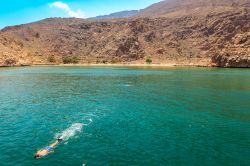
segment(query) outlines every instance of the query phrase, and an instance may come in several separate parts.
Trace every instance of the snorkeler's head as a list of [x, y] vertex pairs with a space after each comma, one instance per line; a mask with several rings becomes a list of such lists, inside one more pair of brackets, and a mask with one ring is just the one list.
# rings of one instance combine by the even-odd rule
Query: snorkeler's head
[[39, 154], [35, 154], [34, 157], [35, 159], [36, 157], [36, 159], [40, 157], [40, 155]]

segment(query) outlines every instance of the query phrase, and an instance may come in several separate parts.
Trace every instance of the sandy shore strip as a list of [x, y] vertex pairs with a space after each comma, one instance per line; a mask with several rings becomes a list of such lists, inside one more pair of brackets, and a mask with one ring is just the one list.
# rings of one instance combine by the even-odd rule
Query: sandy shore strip
[[66, 67], [89, 67], [87, 66], [92, 67], [210, 67], [212, 66], [197, 64], [175, 64], [171, 63], [161, 64], [152, 64], [130, 63], [132, 64], [128, 63], [112, 64], [78, 64], [44, 64], [40, 63], [42, 64], [28, 64], [22, 65], [4, 66], [0, 66], [1, 67], [19, 67], [36, 66], [49, 66], [54, 67], [52, 66], [59, 67], [61, 66]]
[[131, 63], [125, 64], [121, 63], [119, 64], [66, 64], [52, 65], [55, 66], [64, 66], [68, 67], [66, 66], [72, 67], [77, 66], [81, 67], [80, 66], [86, 67], [88, 66], [92, 67], [90, 66], [97, 67], [162, 67], [166, 68], [171, 67], [212, 67], [212, 66], [201, 64], [176, 64], [172, 63], [158, 64], [147, 64], [135, 63]]
[[113, 67], [111, 66], [116, 67], [174, 67], [178, 65], [175, 64], [62, 64], [58, 65], [54, 65], [57, 66], [98, 66], [103, 67], [108, 66]]

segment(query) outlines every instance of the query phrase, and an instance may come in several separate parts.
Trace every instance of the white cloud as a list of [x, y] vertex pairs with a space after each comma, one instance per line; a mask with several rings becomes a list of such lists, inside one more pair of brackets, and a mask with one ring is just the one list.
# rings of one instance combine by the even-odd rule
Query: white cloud
[[79, 9], [75, 11], [71, 9], [69, 5], [65, 3], [58, 1], [56, 2], [55, 2], [51, 4], [50, 3], [50, 7], [55, 7], [63, 10], [67, 12], [67, 13], [70, 17], [81, 18], [85, 18], [85, 16], [84, 12]]

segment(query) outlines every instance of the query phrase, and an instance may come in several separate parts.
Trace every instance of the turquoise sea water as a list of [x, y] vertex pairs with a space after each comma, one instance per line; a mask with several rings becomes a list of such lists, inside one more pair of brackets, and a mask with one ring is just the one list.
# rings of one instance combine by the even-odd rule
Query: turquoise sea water
[[[220, 69], [198, 68], [171, 68], [167, 69], [94, 67], [27, 67], [23, 68], [0, 68], [0, 166], [32, 166], [36, 165], [59, 166], [65, 165], [70, 166], [80, 166], [84, 163], [88, 166], [130, 166], [134, 165], [153, 166], [248, 166], [250, 161], [250, 69]], [[64, 141], [49, 155], [36, 161], [32, 155], [39, 149], [53, 142], [54, 138], [63, 134]]]

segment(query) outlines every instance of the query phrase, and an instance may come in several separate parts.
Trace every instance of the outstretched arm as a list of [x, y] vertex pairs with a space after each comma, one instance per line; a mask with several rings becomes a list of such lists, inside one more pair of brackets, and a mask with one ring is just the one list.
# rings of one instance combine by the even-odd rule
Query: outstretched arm
[[59, 144], [59, 143], [58, 139], [57, 141], [50, 145], [50, 147], [54, 147], [53, 148]]

